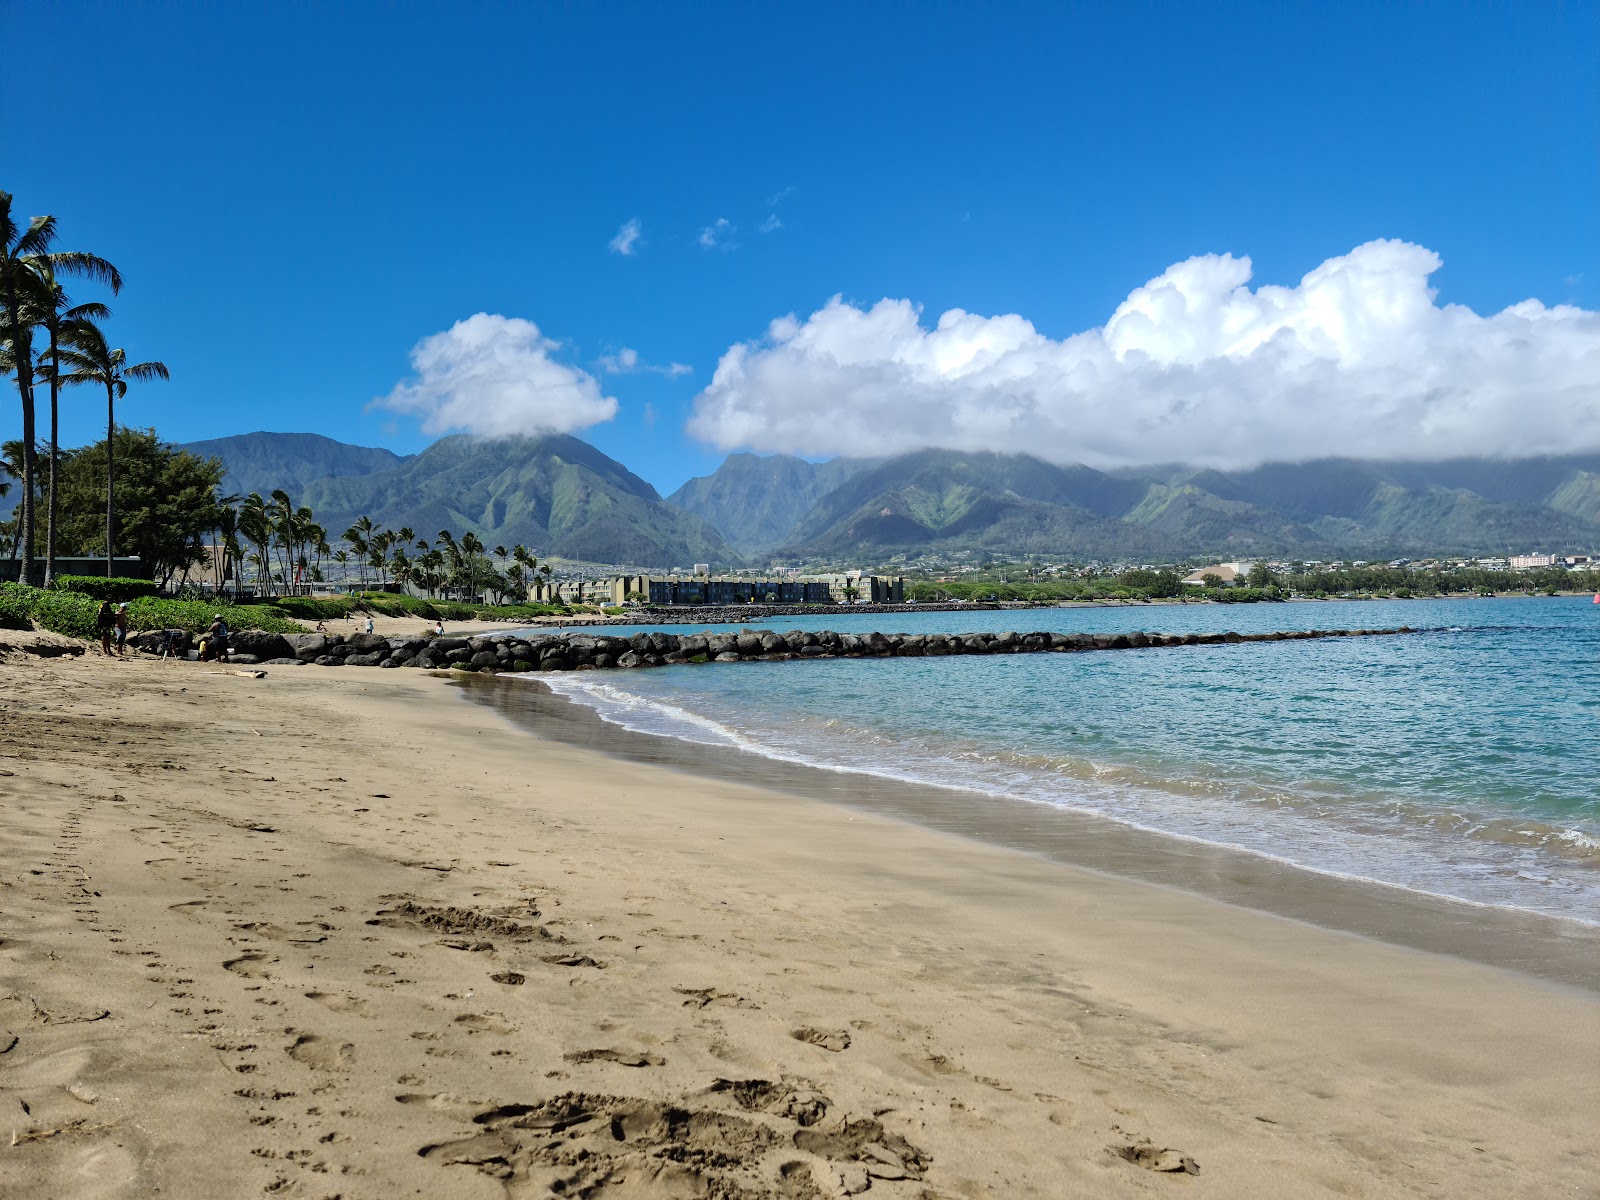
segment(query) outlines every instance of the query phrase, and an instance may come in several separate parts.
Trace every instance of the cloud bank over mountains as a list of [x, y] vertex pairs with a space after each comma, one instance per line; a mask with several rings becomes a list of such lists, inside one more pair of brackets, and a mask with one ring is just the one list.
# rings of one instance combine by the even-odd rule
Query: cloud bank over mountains
[[458, 431], [490, 436], [542, 433], [571, 433], [611, 419], [619, 408], [616, 399], [603, 395], [599, 383], [586, 372], [550, 357], [561, 344], [544, 336], [532, 321], [481, 312], [417, 343], [410, 355], [414, 377], [402, 382], [373, 405], [420, 418], [422, 430], [431, 436]]
[[884, 455], [931, 447], [1029, 453], [1054, 461], [1109, 466], [1178, 462], [1229, 467], [1337, 456], [1374, 458], [1519, 457], [1600, 449], [1600, 313], [1527, 300], [1487, 317], [1459, 305], [1438, 305], [1427, 281], [1442, 261], [1425, 247], [1397, 240], [1376, 240], [1322, 263], [1294, 287], [1250, 286], [1250, 258], [1207, 254], [1176, 264], [1129, 295], [1104, 326], [1054, 341], [1018, 314], [985, 317], [954, 309], [927, 328], [913, 302], [886, 298], [866, 310], [835, 297], [803, 322], [792, 315], [772, 322], [764, 338], [730, 347], [694, 408], [687, 430], [713, 447], [817, 455]]

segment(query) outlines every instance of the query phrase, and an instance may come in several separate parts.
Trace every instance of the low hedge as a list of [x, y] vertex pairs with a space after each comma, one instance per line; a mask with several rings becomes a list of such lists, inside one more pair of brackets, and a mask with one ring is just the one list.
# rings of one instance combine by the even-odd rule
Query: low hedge
[[32, 628], [31, 613], [31, 606], [24, 598], [13, 591], [14, 585], [0, 585], [0, 628], [28, 630]]
[[[129, 602], [129, 627], [133, 630], [176, 628], [198, 633], [208, 628], [214, 615], [220, 613], [231, 629], [253, 629], [281, 633], [303, 632], [303, 628], [274, 605], [237, 606], [203, 601], [185, 601], [146, 596]], [[0, 622], [14, 628], [25, 628], [29, 620], [50, 631], [91, 641], [98, 638], [96, 619], [100, 601], [74, 591], [46, 590], [18, 584], [0, 584]]]
[[124, 577], [111, 577], [76, 575], [58, 575], [54, 581], [54, 587], [59, 590], [82, 594], [98, 600], [121, 602], [159, 594], [159, 587], [153, 581]]

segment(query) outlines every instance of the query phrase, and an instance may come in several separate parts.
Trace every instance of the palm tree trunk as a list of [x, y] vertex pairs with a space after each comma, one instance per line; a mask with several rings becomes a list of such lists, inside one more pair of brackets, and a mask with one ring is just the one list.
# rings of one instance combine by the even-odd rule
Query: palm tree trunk
[[107, 500], [105, 537], [106, 543], [106, 566], [108, 579], [114, 575], [113, 565], [114, 561], [114, 394], [112, 386], [108, 383], [107, 483]]
[[51, 341], [50, 422], [46, 549], [44, 585], [47, 589], [54, 584], [57, 545], [59, 449], [59, 360], [56, 332], [52, 330]]
[[23, 485], [22, 495], [17, 515], [19, 523], [20, 582], [31, 585], [37, 582], [34, 568], [36, 508], [34, 496], [37, 472], [35, 449], [36, 425], [33, 393], [31, 383], [32, 362], [25, 364], [19, 361], [17, 365], [18, 381], [23, 407], [22, 449]]

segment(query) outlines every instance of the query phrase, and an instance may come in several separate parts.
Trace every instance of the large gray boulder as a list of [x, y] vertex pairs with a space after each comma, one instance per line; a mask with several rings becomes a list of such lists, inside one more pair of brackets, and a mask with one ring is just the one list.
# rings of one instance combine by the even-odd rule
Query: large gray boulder
[[352, 647], [355, 653], [366, 655], [376, 652], [386, 652], [388, 648], [388, 638], [374, 633], [354, 633], [345, 638], [345, 643]]
[[265, 632], [258, 630], [248, 629], [232, 633], [229, 639], [230, 648], [241, 654], [254, 655], [259, 660], [291, 656], [294, 652], [288, 640], [281, 634]]
[[331, 644], [329, 637], [319, 633], [306, 633], [297, 635], [290, 635], [286, 640], [293, 655], [308, 661], [314, 660], [327, 654]]
[[358, 666], [378, 666], [388, 657], [386, 645], [383, 651], [351, 654], [344, 659], [345, 665]]
[[445, 636], [432, 638], [429, 643], [429, 649], [435, 658], [441, 658], [450, 651], [461, 649], [467, 649], [469, 643], [467, 638]]

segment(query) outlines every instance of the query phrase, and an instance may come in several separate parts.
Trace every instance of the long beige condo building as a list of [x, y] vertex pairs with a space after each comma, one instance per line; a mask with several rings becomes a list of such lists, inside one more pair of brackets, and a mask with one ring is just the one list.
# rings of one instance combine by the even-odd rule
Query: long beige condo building
[[856, 572], [810, 576], [768, 577], [691, 575], [679, 576], [628, 575], [597, 579], [572, 579], [533, 583], [528, 592], [532, 603], [594, 603], [619, 605], [632, 599], [656, 606], [695, 605], [901, 603], [905, 600], [903, 578], [866, 575]]

